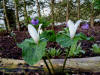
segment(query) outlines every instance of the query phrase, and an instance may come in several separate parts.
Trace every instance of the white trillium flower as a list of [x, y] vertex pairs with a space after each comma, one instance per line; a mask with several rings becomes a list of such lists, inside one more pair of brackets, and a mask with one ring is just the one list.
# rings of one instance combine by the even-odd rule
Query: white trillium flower
[[80, 22], [83, 22], [80, 20], [78, 20], [74, 25], [73, 21], [69, 20], [68, 20], [67, 24], [69, 28], [70, 36], [72, 38], [74, 38], [75, 34], [77, 29], [80, 24]]
[[41, 32], [40, 33], [41, 29], [42, 24], [39, 25], [38, 32], [36, 30], [34, 27], [34, 25], [33, 27], [30, 23], [28, 26], [28, 31], [30, 35], [33, 39], [36, 44], [38, 44], [39, 39], [39, 35]]

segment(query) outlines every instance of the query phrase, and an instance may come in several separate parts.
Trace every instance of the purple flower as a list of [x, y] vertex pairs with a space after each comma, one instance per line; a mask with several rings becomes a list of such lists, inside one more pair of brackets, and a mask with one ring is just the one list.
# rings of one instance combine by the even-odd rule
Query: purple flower
[[39, 22], [39, 20], [34, 18], [31, 20], [31, 22], [33, 25], [37, 25]]
[[80, 27], [83, 29], [89, 29], [89, 25], [87, 23], [85, 24], [84, 24]]
[[67, 23], [66, 22], [66, 27], [68, 27]]

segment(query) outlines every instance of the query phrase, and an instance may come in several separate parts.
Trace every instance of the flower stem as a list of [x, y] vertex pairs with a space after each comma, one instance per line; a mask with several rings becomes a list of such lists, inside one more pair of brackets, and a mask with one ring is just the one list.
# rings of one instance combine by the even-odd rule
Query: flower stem
[[67, 55], [66, 54], [66, 58], [65, 58], [63, 66], [62, 71], [64, 71], [67, 59]]
[[43, 56], [43, 60], [47, 68], [50, 75], [52, 75], [51, 71], [47, 63], [45, 58]]
[[65, 67], [67, 59], [69, 55], [69, 51], [70, 52], [69, 50], [67, 55], [66, 53], [66, 55], [63, 66], [62, 71], [64, 72]]
[[47, 58], [51, 66], [53, 73], [54, 74], [55, 74], [55, 70], [49, 57], [47, 53]]

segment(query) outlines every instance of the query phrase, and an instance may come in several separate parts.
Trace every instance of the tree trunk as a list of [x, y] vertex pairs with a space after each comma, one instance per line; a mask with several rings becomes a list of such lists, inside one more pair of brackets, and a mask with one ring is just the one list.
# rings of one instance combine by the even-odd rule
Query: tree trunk
[[6, 31], [9, 32], [8, 27], [6, 20], [6, 18], [4, 14], [4, 19], [3, 19], [5, 23]]
[[24, 13], [25, 25], [28, 25], [29, 22], [27, 13], [26, 6], [26, 2], [27, 1], [23, 0], [24, 2]]
[[18, 0], [14, 0], [15, 4], [15, 8], [16, 12], [15, 10], [16, 18], [16, 24], [19, 32], [20, 30], [20, 25], [19, 21], [18, 8]]
[[39, 0], [36, 0], [37, 5], [38, 15], [40, 18], [41, 16], [40, 9], [40, 5], [38, 1]]
[[6, 2], [7, 1], [3, 0], [3, 2], [4, 14], [6, 20], [8, 32], [12, 31], [11, 30], [8, 17], [7, 15]]
[[91, 3], [91, 11], [90, 22], [91, 27], [94, 28], [94, 10], [93, 3]]
[[77, 16], [79, 21], [80, 17], [80, 0], [77, 0], [78, 4], [78, 9], [77, 7], [78, 11], [78, 15]]
[[68, 21], [69, 17], [69, 0], [67, 0], [67, 5], [66, 16], [66, 23]]
[[53, 22], [52, 23], [52, 30], [54, 30], [54, 1], [56, 0], [51, 0], [51, 14]]

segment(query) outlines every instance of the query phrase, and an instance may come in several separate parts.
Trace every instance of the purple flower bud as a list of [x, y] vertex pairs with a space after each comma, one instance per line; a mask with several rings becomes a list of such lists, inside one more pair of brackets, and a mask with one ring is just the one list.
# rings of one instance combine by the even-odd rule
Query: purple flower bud
[[33, 25], [37, 25], [39, 22], [39, 20], [34, 18], [31, 20], [31, 22]]
[[89, 25], [87, 23], [85, 24], [84, 24], [80, 27], [83, 29], [89, 29]]

